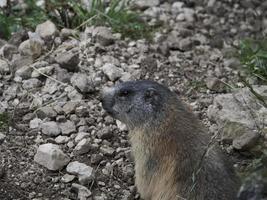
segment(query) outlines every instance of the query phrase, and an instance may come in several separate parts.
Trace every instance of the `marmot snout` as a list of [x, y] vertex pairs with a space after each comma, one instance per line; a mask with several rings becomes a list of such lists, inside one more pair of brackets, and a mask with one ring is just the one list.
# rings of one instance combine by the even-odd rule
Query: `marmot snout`
[[143, 199], [148, 200], [173, 200], [184, 199], [188, 200], [192, 199], [197, 200], [234, 200], [238, 191], [239, 181], [236, 177], [230, 165], [226, 163], [225, 158], [217, 147], [208, 150], [208, 154], [203, 158], [207, 149], [210, 138], [197, 119], [178, 98], [177, 95], [164, 86], [152, 81], [132, 81], [119, 84], [111, 88], [102, 90], [102, 103], [103, 107], [110, 115], [126, 124], [130, 131], [129, 135], [132, 147], [132, 152], [135, 162], [135, 181], [138, 191]]

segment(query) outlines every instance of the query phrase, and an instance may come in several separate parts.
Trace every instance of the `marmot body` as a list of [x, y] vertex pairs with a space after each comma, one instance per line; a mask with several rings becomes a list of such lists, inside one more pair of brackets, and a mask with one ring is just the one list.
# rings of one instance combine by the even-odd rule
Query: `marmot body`
[[103, 89], [102, 100], [102, 104], [104, 108], [110, 115], [126, 124], [129, 128], [133, 155], [135, 162], [135, 182], [139, 193], [144, 200], [232, 200], [236, 199], [239, 184], [237, 179], [231, 168], [225, 164], [224, 158], [217, 147], [210, 149], [204, 159], [201, 159], [207, 149], [210, 137], [202, 128], [196, 117], [188, 110], [178, 98], [176, 94], [172, 93], [169, 89], [153, 81], [132, 81], [122, 83], [108, 89]]

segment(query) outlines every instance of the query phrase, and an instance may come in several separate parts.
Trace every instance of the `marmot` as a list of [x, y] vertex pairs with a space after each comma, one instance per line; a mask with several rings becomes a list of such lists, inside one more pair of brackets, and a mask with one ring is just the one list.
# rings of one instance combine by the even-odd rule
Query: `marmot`
[[135, 183], [142, 199], [148, 200], [236, 200], [239, 185], [239, 181], [230, 167], [226, 165], [226, 161], [217, 147], [210, 149], [205, 157], [204, 156], [210, 141], [210, 137], [200, 124], [198, 119], [187, 108], [179, 99], [177, 95], [164, 86], [153, 81], [143, 80], [138, 81], [131, 81], [118, 84], [114, 87], [103, 89], [101, 99], [103, 108], [113, 117], [128, 125], [129, 133], [135, 165]]

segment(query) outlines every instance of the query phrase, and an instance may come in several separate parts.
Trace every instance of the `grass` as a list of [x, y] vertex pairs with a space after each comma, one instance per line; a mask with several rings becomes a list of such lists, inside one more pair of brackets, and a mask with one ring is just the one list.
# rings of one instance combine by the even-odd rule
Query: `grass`
[[0, 131], [6, 128], [7, 124], [8, 124], [9, 118], [7, 113], [0, 113]]
[[0, 25], [1, 29], [0, 32], [0, 36], [2, 35], [3, 38], [8, 39], [11, 35], [12, 33], [20, 30], [24, 28], [31, 29], [33, 30], [37, 25], [43, 22], [49, 18], [45, 15], [44, 9], [43, 11], [40, 7], [36, 5], [34, 0], [25, 0], [26, 5], [27, 5], [25, 9], [20, 8], [18, 5], [9, 5], [8, 8], [2, 9], [0, 9]]
[[260, 40], [246, 39], [241, 41], [240, 46], [240, 55], [239, 53], [240, 60], [244, 67], [244, 68], [248, 75], [251, 75], [256, 77], [260, 80], [266, 82], [267, 82], [267, 38]]
[[104, 0], [92, 0], [90, 11], [78, 1], [74, 0], [45, 0], [45, 8], [37, 7], [35, 0], [25, 0], [27, 7], [24, 11], [17, 7], [10, 5], [8, 9], [2, 10], [0, 8], [0, 26], [4, 28], [1, 31], [5, 38], [9, 38], [12, 32], [14, 32], [23, 28], [34, 29], [39, 24], [48, 19], [52, 20], [58, 27], [63, 27], [82, 30], [87, 26], [95, 25], [96, 26], [108, 26], [112, 28], [113, 32], [121, 33], [123, 38], [128, 37], [134, 39], [145, 38], [150, 39], [153, 31], [156, 27], [149, 26], [140, 16], [140, 13], [129, 10], [129, 0], [111, 0], [109, 4], [106, 4]]

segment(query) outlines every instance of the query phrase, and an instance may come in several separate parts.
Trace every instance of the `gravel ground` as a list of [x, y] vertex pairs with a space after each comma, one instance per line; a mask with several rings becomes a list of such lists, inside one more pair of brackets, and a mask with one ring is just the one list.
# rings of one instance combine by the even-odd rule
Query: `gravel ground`
[[[80, 41], [69, 37], [74, 31], [65, 29], [60, 31], [50, 22], [37, 28], [35, 32], [28, 35], [23, 32], [16, 34], [8, 41], [0, 41], [0, 111], [7, 111], [9, 115], [9, 127], [0, 134], [0, 200], [16, 200], [33, 199], [37, 200], [56, 199], [69, 199], [120, 200], [139, 199], [134, 183], [134, 164], [131, 157], [126, 127], [108, 116], [103, 110], [99, 101], [99, 90], [104, 86], [112, 85], [117, 81], [124, 81], [138, 79], [152, 79], [167, 85], [191, 106], [193, 110], [208, 128], [212, 128], [211, 123], [207, 118], [207, 109], [217, 95], [228, 91], [226, 84], [238, 83], [237, 70], [240, 64], [233, 56], [233, 52], [242, 37], [260, 37], [267, 33], [266, 2], [258, 0], [233, 1], [229, 0], [216, 1], [212, 0], [202, 2], [185, 0], [158, 4], [158, 1], [150, 1], [152, 6], [144, 10], [145, 17], [151, 24], [155, 23], [155, 19], [163, 21], [164, 26], [156, 32], [153, 41], [121, 39], [119, 34], [112, 35], [108, 27], [88, 27], [80, 36]], [[55, 151], [51, 152], [46, 148], [39, 148], [44, 144], [54, 144]], [[83, 174], [82, 167], [87, 169], [88, 174]], [[45, 28], [49, 25], [50, 29]]]

